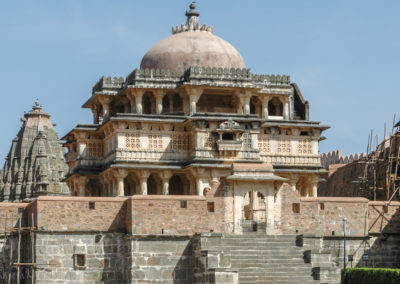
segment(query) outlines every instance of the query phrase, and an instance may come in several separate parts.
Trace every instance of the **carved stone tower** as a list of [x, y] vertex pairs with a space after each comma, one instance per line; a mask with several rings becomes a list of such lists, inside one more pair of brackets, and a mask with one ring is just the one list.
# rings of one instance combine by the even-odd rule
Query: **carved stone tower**
[[16, 138], [13, 139], [10, 151], [6, 159], [4, 167], [0, 173], [0, 200], [5, 201], [27, 201], [40, 195], [69, 195], [69, 188], [63, 180], [67, 170], [67, 165], [64, 158], [64, 151], [61, 143], [50, 119], [50, 114], [43, 112], [38, 100], [30, 111], [24, 114], [23, 124]]

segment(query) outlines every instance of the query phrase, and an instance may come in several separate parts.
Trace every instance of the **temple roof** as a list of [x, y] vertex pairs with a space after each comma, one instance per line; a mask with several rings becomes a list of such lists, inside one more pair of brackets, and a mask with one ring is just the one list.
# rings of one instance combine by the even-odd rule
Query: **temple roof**
[[213, 34], [214, 30], [213, 27], [205, 25], [201, 26], [198, 18], [200, 14], [196, 10], [194, 1], [190, 6], [190, 11], [186, 12], [187, 20], [186, 24], [172, 28], [172, 35], [163, 40], [158, 43], [145, 54], [141, 63], [141, 68], [169, 70], [184, 70], [192, 66], [223, 68], [245, 68], [245, 64], [241, 55], [231, 44], [219, 37]]
[[7, 201], [28, 201], [32, 198], [42, 195], [69, 195], [69, 189], [64, 181], [64, 177], [68, 170], [64, 155], [64, 150], [51, 121], [48, 113], [42, 111], [41, 105], [36, 101], [32, 109], [24, 114], [23, 124], [17, 136], [12, 141], [11, 148], [3, 168], [0, 174], [0, 200]]

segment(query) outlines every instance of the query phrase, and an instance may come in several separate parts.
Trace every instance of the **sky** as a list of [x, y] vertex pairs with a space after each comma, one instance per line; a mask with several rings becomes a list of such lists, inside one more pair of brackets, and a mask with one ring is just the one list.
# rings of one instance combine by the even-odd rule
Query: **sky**
[[[381, 139], [384, 134], [384, 123], [391, 130], [395, 114], [400, 119], [400, 86], [399, 82], [400, 52], [400, 1], [340, 0], [282, 0], [278, 1], [260, 0], [197, 0], [201, 23], [212, 25], [215, 29], [215, 34], [223, 38], [236, 47], [253, 73], [290, 75], [292, 81], [297, 83], [304, 97], [310, 104], [310, 119], [332, 127], [323, 134], [327, 139], [320, 143], [320, 153], [341, 149], [346, 154], [357, 153], [366, 151], [368, 134], [372, 129]], [[112, 0], [2, 0], [0, 12], [0, 93], [1, 102], [0, 121], [1, 125], [0, 160], [4, 159], [20, 127], [24, 111], [29, 111], [37, 97], [46, 112], [50, 113], [60, 138], [79, 123], [92, 123], [91, 110], [80, 108], [91, 95], [91, 89], [101, 76], [125, 76], [140, 66], [141, 58], [153, 45], [171, 34], [171, 27], [186, 22], [184, 13], [191, 1], [179, 0]]]

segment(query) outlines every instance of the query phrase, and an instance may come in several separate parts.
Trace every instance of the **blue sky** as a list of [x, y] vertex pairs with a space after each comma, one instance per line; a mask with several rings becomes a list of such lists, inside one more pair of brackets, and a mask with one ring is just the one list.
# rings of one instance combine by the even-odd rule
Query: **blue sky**
[[[299, 86], [305, 98], [310, 102], [311, 118], [332, 127], [324, 134], [328, 139], [320, 143], [321, 152], [342, 149], [347, 154], [365, 151], [369, 130], [374, 129], [382, 138], [384, 122], [391, 126], [394, 113], [399, 117], [400, 87], [399, 80], [400, 54], [400, 1], [342, 1], [306, 0], [302, 1], [230, 0], [199, 0], [197, 3], [201, 22], [214, 25], [216, 34], [234, 45], [242, 55], [247, 65], [254, 73], [273, 74], [288, 74]], [[141, 58], [153, 45], [170, 34], [171, 27], [185, 22], [184, 13], [190, 2], [181, 0], [156, 1], [112, 0], [37, 0], [25, 1], [3, 0], [0, 12], [0, 62], [1, 106], [0, 117], [2, 133], [0, 144], [0, 159], [4, 158], [21, 125], [20, 119], [38, 97], [46, 112], [52, 113], [52, 119], [60, 136], [64, 135], [77, 124], [91, 122], [91, 111], [79, 108], [90, 96], [92, 87], [102, 75], [125, 76], [140, 65]]]

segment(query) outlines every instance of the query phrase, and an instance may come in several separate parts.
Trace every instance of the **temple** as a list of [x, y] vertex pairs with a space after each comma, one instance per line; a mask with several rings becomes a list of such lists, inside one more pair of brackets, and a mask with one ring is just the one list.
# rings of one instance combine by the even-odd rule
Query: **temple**
[[[243, 203], [243, 197], [250, 203], [247, 210], [258, 210], [258, 199], [265, 201], [279, 194], [279, 188], [285, 180], [302, 196], [317, 196], [317, 186], [320, 181], [321, 169], [318, 147], [322, 131], [329, 128], [309, 119], [309, 104], [304, 99], [298, 87], [285, 75], [264, 75], [254, 74], [248, 69], [238, 51], [230, 44], [213, 33], [214, 29], [206, 25], [200, 26], [197, 12], [193, 3], [187, 15], [187, 24], [173, 28], [173, 34], [157, 44], [144, 55], [140, 68], [135, 70], [125, 78], [104, 77], [93, 87], [92, 96], [82, 105], [93, 112], [93, 124], [79, 124], [64, 137], [68, 151], [66, 156], [69, 169], [67, 181], [73, 196], [185, 195], [216, 196], [217, 190], [214, 184], [229, 186], [224, 192], [226, 206]], [[242, 208], [238, 208], [235, 219], [227, 215], [226, 223], [237, 223], [245, 215]], [[275, 204], [266, 202], [271, 219]], [[235, 202], [227, 196], [235, 196]]]
[[[0, 207], [0, 258], [0, 275], [10, 283], [164, 283], [185, 284], [324, 283], [337, 284], [341, 282], [341, 270], [347, 255], [355, 267], [398, 267], [400, 262], [400, 202], [373, 201], [363, 197], [318, 197], [318, 186], [329, 172], [322, 167], [318, 147], [328, 126], [310, 120], [309, 105], [302, 95], [298, 86], [286, 75], [253, 74], [246, 66], [240, 53], [230, 44], [216, 35], [212, 26], [200, 24], [199, 14], [193, 2], [186, 13], [187, 23], [172, 28], [172, 35], [159, 42], [144, 55], [140, 67], [125, 77], [102, 77], [93, 87], [91, 96], [82, 105], [93, 113], [93, 124], [79, 124], [59, 140], [49, 117], [37, 102], [31, 111], [25, 114], [21, 130], [13, 143], [0, 178]], [[336, 159], [336, 155], [325, 155], [324, 166]]]
[[23, 124], [17, 136], [13, 139], [10, 151], [8, 155], [3, 169], [0, 173], [0, 201], [30, 201], [41, 195], [64, 196], [69, 196], [70, 192], [68, 187], [64, 180], [68, 170], [64, 156], [65, 152], [51, 121], [48, 113], [43, 112], [41, 106], [37, 100], [31, 111], [25, 113], [21, 120]]

